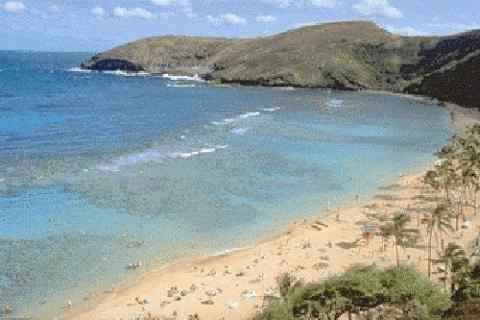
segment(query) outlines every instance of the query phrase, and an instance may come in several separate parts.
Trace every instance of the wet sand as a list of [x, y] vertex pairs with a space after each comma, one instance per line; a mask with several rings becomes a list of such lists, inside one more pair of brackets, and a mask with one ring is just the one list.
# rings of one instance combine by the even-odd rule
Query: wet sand
[[[307, 281], [317, 281], [348, 269], [353, 264], [370, 264], [375, 263], [380, 266], [389, 266], [395, 264], [395, 256], [392, 242], [388, 243], [386, 251], [382, 251], [382, 241], [378, 236], [368, 241], [363, 237], [362, 225], [376, 223], [375, 215], [391, 215], [404, 209], [412, 216], [412, 225], [416, 227], [422, 215], [426, 210], [431, 210], [436, 203], [431, 200], [432, 194], [422, 183], [420, 174], [401, 176], [396, 184], [383, 188], [380, 193], [366, 203], [359, 203], [349, 207], [330, 210], [329, 217], [294, 223], [280, 236], [259, 243], [253, 247], [219, 256], [183, 260], [146, 274], [133, 286], [104, 294], [96, 306], [87, 311], [67, 311], [65, 315], [68, 319], [84, 320], [89, 319], [101, 320], [146, 318], [150, 316], [168, 319], [188, 319], [196, 313], [200, 319], [248, 319], [255, 315], [268, 300], [268, 296], [277, 295], [276, 280], [279, 275], [287, 272]], [[418, 228], [423, 232], [417, 248], [400, 249], [400, 253], [402, 262], [413, 266], [422, 272], [426, 271], [425, 231], [424, 227], [418, 224]], [[470, 217], [470, 227], [448, 235], [444, 243], [453, 241], [467, 247], [478, 235], [480, 223], [480, 216]]]
[[[375, 196], [364, 202], [358, 201], [348, 206], [323, 212], [316, 218], [293, 223], [281, 233], [259, 242], [252, 247], [221, 255], [180, 260], [166, 266], [147, 272], [133, 285], [105, 292], [87, 301], [81, 306], [66, 307], [64, 315], [66, 319], [82, 320], [147, 319], [201, 319], [214, 320], [218, 319], [239, 320], [249, 319], [259, 312], [272, 296], [278, 295], [276, 285], [277, 277], [287, 272], [307, 281], [317, 281], [345, 271], [354, 264], [390, 266], [395, 264], [395, 254], [392, 241], [386, 244], [386, 250], [382, 250], [382, 241], [379, 235], [367, 240], [362, 232], [365, 225], [379, 223], [375, 217], [392, 215], [399, 212], [405, 212], [411, 215], [411, 224], [422, 232], [417, 248], [400, 249], [401, 262], [413, 266], [424, 273], [427, 269], [425, 243], [426, 235], [425, 227], [420, 224], [421, 216], [436, 205], [432, 193], [422, 182], [423, 172], [400, 176], [395, 184], [381, 188]], [[447, 235], [444, 243], [455, 242], [466, 247], [475, 240], [479, 233], [480, 217], [469, 214], [470, 227]], [[452, 124], [459, 130], [479, 119], [478, 113], [451, 105], [446, 105], [452, 113]]]

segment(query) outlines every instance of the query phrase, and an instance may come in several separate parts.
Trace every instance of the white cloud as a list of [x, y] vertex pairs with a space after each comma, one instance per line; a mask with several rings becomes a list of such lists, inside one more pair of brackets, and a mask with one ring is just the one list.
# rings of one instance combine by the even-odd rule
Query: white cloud
[[279, 8], [286, 8], [292, 5], [293, 4], [293, 0], [262, 0], [264, 3], [272, 5]]
[[310, 0], [310, 2], [313, 6], [327, 8], [334, 8], [337, 4], [337, 0]]
[[97, 6], [93, 8], [92, 7], [91, 13], [94, 15], [98, 17], [102, 17], [105, 16], [106, 12], [102, 7]]
[[278, 8], [286, 8], [294, 6], [299, 7], [310, 5], [317, 7], [326, 8], [333, 8], [337, 5], [338, 1], [339, 0], [260, 0], [264, 3], [274, 6]]
[[192, 5], [190, 0], [150, 0], [151, 3], [158, 6], [167, 7], [176, 7], [180, 8], [179, 10], [184, 13], [187, 17], [192, 18], [197, 17], [197, 14], [193, 12], [193, 10]]
[[17, 1], [8, 1], [3, 4], [3, 8], [6, 12], [13, 13], [21, 13], [26, 10], [26, 7], [23, 2]]
[[363, 15], [370, 16], [381, 16], [389, 18], [403, 18], [403, 13], [399, 9], [391, 5], [388, 0], [363, 0], [353, 6], [356, 11]]
[[277, 18], [271, 15], [258, 15], [255, 20], [258, 22], [263, 23], [272, 23], [278, 20], [277, 19]]
[[154, 4], [160, 6], [191, 6], [191, 4], [189, 0], [149, 0]]
[[396, 27], [389, 25], [388, 25], [384, 28], [388, 31], [392, 33], [407, 36], [425, 36], [429, 34], [423, 31], [422, 31], [410, 26], [402, 27]]
[[143, 8], [138, 7], [134, 8], [116, 7], [115, 7], [113, 11], [113, 15], [117, 17], [127, 18], [130, 17], [136, 17], [146, 19], [154, 19], [156, 16], [151, 12]]
[[228, 13], [217, 16], [208, 15], [207, 17], [207, 21], [216, 26], [225, 25], [244, 25], [248, 22], [247, 21], [246, 19], [242, 17], [232, 13]]

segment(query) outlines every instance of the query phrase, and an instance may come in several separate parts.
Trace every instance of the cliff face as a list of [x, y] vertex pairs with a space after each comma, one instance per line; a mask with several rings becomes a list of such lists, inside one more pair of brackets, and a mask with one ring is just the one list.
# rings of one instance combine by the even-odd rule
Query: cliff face
[[370, 22], [340, 22], [306, 27], [269, 37], [243, 40], [185, 37], [159, 37], [140, 40], [97, 55], [83, 65], [84, 69], [109, 70], [145, 71], [155, 73], [199, 74], [207, 79], [225, 83], [272, 86], [321, 87], [348, 90], [370, 89], [421, 94], [471, 107], [479, 107], [480, 91], [475, 92], [474, 87], [480, 83], [480, 32], [471, 32], [448, 37], [404, 37], [389, 33]]
[[474, 31], [455, 36], [443, 38], [433, 49], [422, 52], [423, 59], [418, 64], [420, 77], [403, 90], [408, 93], [427, 95], [443, 101], [453, 102], [468, 107], [480, 109], [480, 66], [480, 31]]

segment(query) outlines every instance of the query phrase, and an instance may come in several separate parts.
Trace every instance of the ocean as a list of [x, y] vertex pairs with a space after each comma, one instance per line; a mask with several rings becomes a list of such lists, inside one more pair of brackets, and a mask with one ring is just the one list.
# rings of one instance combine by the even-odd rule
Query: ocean
[[[295, 220], [311, 217], [326, 208], [360, 197], [367, 197], [406, 171], [427, 165], [452, 132], [447, 111], [435, 105], [404, 97], [376, 93], [280, 88], [226, 87], [216, 86], [193, 79], [81, 71], [76, 67], [91, 55], [87, 53], [40, 53], [20, 52], [0, 52], [0, 306], [11, 305], [16, 316], [31, 316], [35, 319], [48, 319], [60, 313], [68, 300], [78, 304], [155, 266], [182, 257], [212, 253], [253, 244], [255, 240]], [[134, 271], [127, 266], [142, 265]]]

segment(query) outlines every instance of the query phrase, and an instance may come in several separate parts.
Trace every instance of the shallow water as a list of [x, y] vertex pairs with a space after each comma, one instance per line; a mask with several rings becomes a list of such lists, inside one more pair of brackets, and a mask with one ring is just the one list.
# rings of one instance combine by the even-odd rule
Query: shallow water
[[0, 305], [11, 304], [18, 315], [34, 315], [42, 318], [58, 313], [69, 298], [77, 304], [89, 293], [116, 283], [132, 271], [125, 270], [128, 264], [142, 260], [146, 270], [151, 263], [199, 253], [210, 253], [246, 244], [293, 219], [306, 217], [329, 205], [333, 206], [358, 194], [366, 195], [407, 169], [425, 165], [449, 136], [448, 115], [443, 109], [402, 97], [364, 93], [350, 93], [319, 90], [283, 90], [263, 88], [221, 88], [194, 81], [175, 81], [168, 78], [80, 72], [73, 68], [89, 56], [85, 54], [0, 52], [0, 237]]

